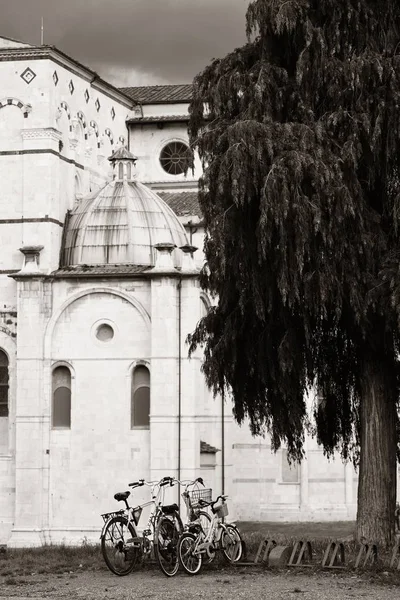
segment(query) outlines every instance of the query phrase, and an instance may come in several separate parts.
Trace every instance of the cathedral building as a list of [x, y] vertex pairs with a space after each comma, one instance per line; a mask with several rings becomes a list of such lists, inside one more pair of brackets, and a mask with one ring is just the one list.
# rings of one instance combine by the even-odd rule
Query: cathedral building
[[[230, 405], [212, 397], [201, 374], [201, 350], [189, 359], [185, 339], [210, 306], [210, 300], [200, 287], [198, 275], [203, 262], [203, 223], [197, 199], [197, 182], [202, 167], [196, 157], [194, 172], [186, 173], [188, 109], [191, 85], [146, 86], [117, 89], [87, 67], [52, 46], [35, 47], [3, 37], [0, 41], [0, 242], [0, 543], [21, 546], [63, 542], [78, 543], [83, 539], [98, 540], [102, 523], [100, 514], [120, 507], [112, 496], [138, 477], [154, 480], [169, 474], [185, 480], [201, 475], [216, 495], [223, 490], [230, 495], [230, 513], [238, 520], [300, 520], [351, 519], [355, 517], [357, 478], [351, 465], [343, 465], [339, 459], [328, 462], [313, 439], [306, 440], [306, 458], [300, 466], [288, 466], [285, 448], [272, 455], [268, 438], [252, 438], [248, 426], [236, 426]], [[135, 493], [133, 503], [147, 500], [146, 489]], [[170, 501], [177, 501], [177, 488], [170, 488]]]

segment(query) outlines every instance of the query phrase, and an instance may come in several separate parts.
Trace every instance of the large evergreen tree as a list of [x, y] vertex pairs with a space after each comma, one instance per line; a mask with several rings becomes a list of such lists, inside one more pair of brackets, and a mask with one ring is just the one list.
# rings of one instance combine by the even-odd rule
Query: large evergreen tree
[[315, 425], [318, 439], [328, 455], [339, 450], [344, 458], [359, 460], [357, 536], [389, 544], [393, 537], [396, 487], [396, 453], [398, 449], [400, 277], [398, 264], [400, 225], [400, 2], [396, 0], [255, 0], [249, 4], [247, 15], [248, 43], [220, 60], [214, 60], [195, 80], [189, 128], [193, 146], [198, 149], [205, 170], [200, 183], [200, 201], [206, 228], [206, 265], [202, 273], [202, 286], [218, 298], [217, 306], [201, 321], [191, 337], [191, 350], [204, 343], [206, 380], [216, 393], [232, 392], [235, 418], [241, 423], [248, 416], [253, 434], [268, 430], [275, 450], [284, 440], [292, 457], [300, 460], [307, 421], [305, 394], [311, 385], [319, 391], [320, 402], [315, 406]]

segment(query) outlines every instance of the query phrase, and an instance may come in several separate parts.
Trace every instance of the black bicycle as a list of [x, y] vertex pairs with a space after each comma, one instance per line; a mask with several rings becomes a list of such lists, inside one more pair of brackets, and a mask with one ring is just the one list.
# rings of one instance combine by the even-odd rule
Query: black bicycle
[[[177, 551], [177, 545], [179, 538], [183, 531], [183, 525], [179, 513], [179, 509], [177, 504], [164, 505], [165, 486], [174, 486], [176, 480], [171, 477], [163, 477], [159, 482], [148, 482], [142, 479], [128, 485], [133, 489], [144, 486], [151, 487], [151, 501], [131, 508], [128, 503], [129, 491], [114, 494], [114, 498], [125, 503], [125, 509], [108, 513], [102, 515], [104, 525], [101, 534], [101, 549], [107, 567], [115, 574], [119, 576], [126, 576], [136, 567], [142, 564], [143, 560], [153, 554], [164, 574], [170, 577], [175, 575], [179, 567]], [[147, 525], [141, 537], [137, 534], [137, 528], [143, 508], [153, 505]]]

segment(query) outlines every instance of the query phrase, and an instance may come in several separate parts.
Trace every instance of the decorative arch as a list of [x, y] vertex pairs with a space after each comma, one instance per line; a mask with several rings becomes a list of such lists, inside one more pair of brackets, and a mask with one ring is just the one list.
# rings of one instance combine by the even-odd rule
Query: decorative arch
[[60, 107], [66, 112], [69, 123], [69, 127], [70, 133], [72, 130], [71, 113], [68, 104], [64, 101], [63, 100], [60, 104]]
[[111, 288], [100, 286], [87, 289], [81, 290], [70, 297], [64, 302], [52, 316], [47, 325], [44, 340], [44, 358], [51, 359], [51, 344], [55, 327], [59, 319], [64, 311], [77, 300], [86, 296], [98, 293], [105, 293], [117, 296], [123, 299], [132, 305], [139, 313], [143, 319], [148, 329], [150, 330], [151, 324], [150, 316], [142, 304], [137, 299], [132, 297], [128, 294], [116, 288]]
[[91, 120], [89, 124], [89, 125], [93, 130], [95, 134], [97, 142], [97, 147], [100, 148], [100, 146], [101, 146], [99, 137], [100, 135], [98, 124], [93, 120]]
[[52, 362], [50, 367], [51, 367], [52, 372], [55, 368], [62, 366], [67, 367], [71, 371], [71, 375], [72, 379], [75, 379], [75, 370], [71, 362], [70, 362], [63, 360], [56, 360]]
[[10, 329], [4, 326], [0, 326], [0, 332], [1, 332], [7, 335], [12, 339], [13, 337], [12, 333]]
[[20, 109], [21, 109], [23, 113], [25, 118], [27, 118], [29, 113], [30, 112], [32, 108], [30, 104], [25, 104], [20, 100], [17, 98], [9, 97], [1, 99], [0, 102], [0, 109], [1, 109], [7, 106], [15, 106]]
[[81, 123], [83, 128], [84, 136], [85, 140], [87, 140], [88, 136], [87, 128], [87, 124], [86, 119], [83, 112], [82, 111], [78, 111], [77, 114], [77, 118]]
[[139, 366], [145, 366], [150, 372], [151, 374], [151, 364], [149, 360], [145, 359], [137, 359], [131, 362], [127, 370], [127, 376], [129, 379], [132, 375], [135, 368]]
[[108, 128], [106, 128], [105, 131], [105, 136], [106, 134], [109, 139], [112, 146], [114, 143], [114, 137], [112, 131]]

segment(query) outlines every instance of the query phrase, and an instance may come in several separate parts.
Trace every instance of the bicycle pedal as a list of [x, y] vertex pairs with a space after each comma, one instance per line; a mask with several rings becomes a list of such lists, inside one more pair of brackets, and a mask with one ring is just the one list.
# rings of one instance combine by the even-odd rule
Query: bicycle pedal
[[149, 529], [145, 529], [147, 530], [143, 530], [143, 536], [146, 536], [147, 537], [151, 535], [151, 530]]

